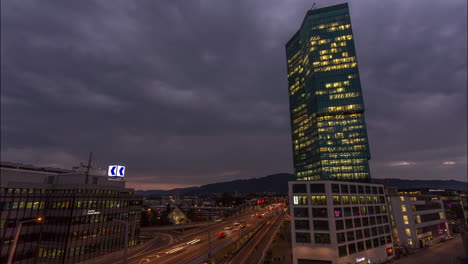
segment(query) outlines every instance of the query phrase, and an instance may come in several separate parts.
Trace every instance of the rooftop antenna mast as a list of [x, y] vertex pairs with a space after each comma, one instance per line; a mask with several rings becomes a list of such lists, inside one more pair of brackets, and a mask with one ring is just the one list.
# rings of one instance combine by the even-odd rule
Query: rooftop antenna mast
[[91, 165], [92, 157], [92, 152], [90, 152], [90, 154], [87, 167], [86, 174], [86, 180], [85, 184], [88, 184], [89, 173]]
[[315, 2], [314, 2], [311, 8], [311, 10], [313, 10], [316, 4]]

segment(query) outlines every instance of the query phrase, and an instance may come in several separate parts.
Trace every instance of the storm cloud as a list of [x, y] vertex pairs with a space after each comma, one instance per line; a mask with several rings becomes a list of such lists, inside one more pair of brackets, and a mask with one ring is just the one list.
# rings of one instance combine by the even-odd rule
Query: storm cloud
[[[293, 171], [285, 51], [284, 45], [297, 30], [312, 2], [271, 0], [249, 1], [50, 1], [3, 1], [1, 11], [1, 160], [69, 168], [87, 160], [88, 152], [93, 151], [95, 165], [102, 167], [117, 163], [126, 164], [129, 185], [139, 189], [187, 186]], [[394, 177], [408, 179], [447, 179], [466, 180], [467, 162], [467, 16], [467, 2], [462, 0], [436, 1], [360, 1], [350, 2], [351, 17], [366, 109], [366, 115], [371, 151], [371, 178]], [[318, 8], [342, 1], [317, 1]]]

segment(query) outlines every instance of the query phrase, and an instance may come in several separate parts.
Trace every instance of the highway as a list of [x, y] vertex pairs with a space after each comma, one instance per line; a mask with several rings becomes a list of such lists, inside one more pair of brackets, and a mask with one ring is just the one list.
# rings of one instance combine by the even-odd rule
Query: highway
[[[190, 263], [197, 264], [208, 259], [208, 252], [210, 247], [212, 256], [227, 246], [236, 241], [239, 237], [239, 232], [248, 232], [252, 229], [263, 220], [252, 216], [255, 212], [250, 212], [248, 213], [236, 218], [226, 219], [226, 221], [219, 223], [213, 223], [210, 228], [204, 228], [197, 231], [199, 232], [192, 231], [192, 234], [185, 236], [183, 240], [170, 246], [148, 252], [144, 252], [136, 258], [130, 258], [128, 263], [135, 264], [145, 264], [149, 263], [166, 264], [181, 264]], [[233, 224], [240, 220], [240, 222], [245, 222], [246, 227], [240, 230]], [[223, 232], [227, 235], [223, 238], [216, 238], [216, 235]], [[223, 229], [228, 226], [234, 227], [230, 230], [225, 230]]]
[[284, 214], [278, 213], [269, 220], [269, 224], [264, 225], [251, 240], [246, 243], [243, 247], [232, 259], [227, 262], [229, 264], [257, 264], [261, 261], [264, 254], [268, 249], [269, 244], [271, 239], [276, 233], [284, 218]]
[[[164, 231], [157, 228], [146, 228], [141, 231], [153, 232], [155, 238], [141, 245], [141, 249], [129, 253], [128, 263], [133, 264], [193, 264], [198, 264], [208, 259], [208, 252], [210, 247], [212, 256], [227, 246], [236, 241], [239, 237], [239, 231], [243, 235], [252, 230], [259, 224], [265, 220], [265, 218], [258, 218], [254, 215], [258, 213], [267, 211], [267, 208], [262, 208], [247, 212], [238, 216], [227, 218], [222, 222], [212, 222], [208, 225], [204, 225], [187, 230], [182, 233], [171, 231]], [[96, 264], [106, 264], [110, 263], [123, 264], [121, 253], [101, 260], [96, 260]], [[240, 229], [233, 224], [238, 221], [245, 222], [245, 228]], [[221, 232], [224, 232], [226, 236], [222, 239], [215, 236]], [[232, 226], [232, 230], [223, 230], [228, 226]]]

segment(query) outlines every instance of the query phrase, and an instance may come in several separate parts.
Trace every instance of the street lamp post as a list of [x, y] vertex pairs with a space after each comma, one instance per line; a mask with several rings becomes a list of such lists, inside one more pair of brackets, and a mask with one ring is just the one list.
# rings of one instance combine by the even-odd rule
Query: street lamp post
[[[125, 228], [124, 245], [124, 251], [123, 262], [124, 264], [128, 264], [128, 237], [129, 227], [129, 223], [126, 221], [115, 219], [112, 220], [115, 222], [117, 222], [123, 224]], [[10, 264], [9, 262], [8, 264]]]
[[38, 217], [33, 219], [28, 220], [20, 221], [17, 228], [11, 251], [10, 252], [7, 262], [7, 264], [12, 264], [14, 255], [16, 250], [17, 245], [23, 224], [25, 223], [32, 222], [36, 222], [40, 223], [44, 220], [43, 219], [42, 217]]

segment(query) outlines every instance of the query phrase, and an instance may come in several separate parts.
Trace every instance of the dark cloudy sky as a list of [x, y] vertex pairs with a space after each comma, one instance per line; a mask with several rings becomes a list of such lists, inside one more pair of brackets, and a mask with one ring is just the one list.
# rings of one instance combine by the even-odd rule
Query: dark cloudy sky
[[[87, 159], [89, 151], [93, 151], [96, 164], [103, 167], [112, 164], [126, 164], [129, 185], [140, 189], [181, 187], [244, 178], [258, 177], [281, 172], [292, 172], [292, 164], [285, 52], [284, 45], [299, 27], [306, 12], [314, 1], [283, 0], [137, 1], [1, 1], [1, 160], [69, 168]], [[467, 180], [467, 0], [359, 1], [350, 2], [351, 14], [365, 103], [371, 153], [371, 176], [376, 178], [393, 177], [408, 179], [446, 179]], [[342, 1], [316, 1], [319, 8]]]

